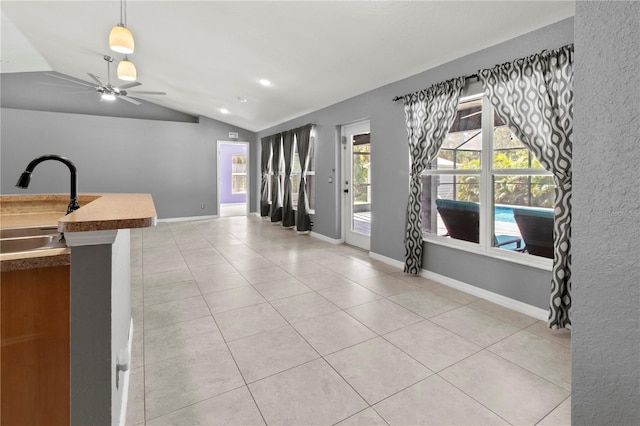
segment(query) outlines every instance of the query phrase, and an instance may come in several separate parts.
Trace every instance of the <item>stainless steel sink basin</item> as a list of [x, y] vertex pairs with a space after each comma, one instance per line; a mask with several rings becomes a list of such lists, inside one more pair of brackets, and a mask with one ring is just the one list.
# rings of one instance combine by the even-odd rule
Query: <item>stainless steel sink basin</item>
[[28, 227], [26, 228], [20, 228], [4, 229], [0, 230], [0, 253], [15, 253], [66, 247], [65, 241], [60, 239], [60, 235], [55, 227]]
[[0, 230], [0, 239], [14, 238], [35, 236], [52, 235], [57, 235], [58, 231], [56, 227], [25, 227], [21, 228], [8, 228]]

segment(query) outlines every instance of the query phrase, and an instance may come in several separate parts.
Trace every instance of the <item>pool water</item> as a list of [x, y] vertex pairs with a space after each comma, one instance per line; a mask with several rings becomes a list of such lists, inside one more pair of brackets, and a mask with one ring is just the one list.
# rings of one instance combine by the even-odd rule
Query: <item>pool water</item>
[[494, 209], [495, 221], [511, 223], [516, 223], [513, 215], [513, 209], [508, 207], [496, 206]]

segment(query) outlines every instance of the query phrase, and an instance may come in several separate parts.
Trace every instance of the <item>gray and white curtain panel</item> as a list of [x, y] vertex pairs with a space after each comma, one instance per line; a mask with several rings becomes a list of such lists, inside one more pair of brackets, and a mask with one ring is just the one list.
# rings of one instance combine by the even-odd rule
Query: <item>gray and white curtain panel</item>
[[[298, 232], [307, 232], [311, 230], [311, 222], [309, 210], [309, 196], [306, 183], [312, 151], [311, 134], [313, 123], [298, 128], [262, 138], [261, 143], [262, 150], [261, 163], [262, 178], [261, 189], [261, 217], [268, 217], [272, 223], [280, 222], [283, 227], [291, 228], [295, 227]], [[294, 160], [294, 136], [297, 143], [298, 157], [301, 167], [300, 184], [298, 188], [293, 188], [291, 177]], [[298, 191], [298, 202], [294, 210], [292, 191]], [[280, 171], [281, 157], [284, 161], [284, 168]], [[271, 176], [271, 192], [269, 192], [269, 176]], [[283, 177], [283, 182], [280, 186], [281, 173]]]
[[260, 209], [260, 217], [268, 217], [270, 213], [269, 192], [269, 179], [271, 151], [273, 136], [268, 136], [261, 139], [261, 186]]
[[313, 126], [310, 124], [294, 130], [296, 137], [298, 150], [298, 154], [301, 167], [301, 174], [298, 192], [298, 199], [296, 225], [297, 232], [306, 232], [311, 230], [311, 222], [309, 210], [309, 193], [307, 195], [306, 174], [309, 170], [309, 166], [311, 151], [310, 137]]
[[270, 217], [271, 223], [276, 223], [282, 221], [282, 205], [280, 189], [280, 152], [282, 145], [282, 135], [280, 133], [273, 135], [271, 168], [273, 173], [271, 177], [271, 194]]
[[551, 328], [569, 328], [571, 324], [570, 316], [571, 300], [571, 219], [572, 173], [573, 98], [573, 44], [553, 51], [547, 51], [479, 72], [479, 78], [499, 117], [508, 125], [510, 129], [531, 151], [547, 171], [553, 172], [555, 181], [554, 246], [554, 256], [551, 289], [549, 324]]
[[282, 227], [292, 228], [295, 224], [295, 216], [292, 201], [292, 190], [291, 175], [293, 158], [294, 133], [292, 130], [282, 133], [283, 137], [283, 144], [284, 172], [282, 214]]
[[434, 85], [429, 88], [402, 97], [404, 107], [410, 155], [410, 172], [409, 195], [406, 218], [405, 237], [405, 257], [404, 272], [412, 274], [419, 274], [422, 267], [422, 258], [423, 248], [421, 202], [422, 196], [421, 173], [437, 155], [455, 118], [460, 95], [465, 83], [465, 77], [460, 77]]

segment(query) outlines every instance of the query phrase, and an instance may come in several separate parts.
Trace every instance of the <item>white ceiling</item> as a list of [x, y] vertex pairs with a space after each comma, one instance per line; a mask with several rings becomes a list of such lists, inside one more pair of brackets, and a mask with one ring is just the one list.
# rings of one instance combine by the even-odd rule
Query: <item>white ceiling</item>
[[[129, 59], [137, 65], [140, 90], [165, 91], [167, 96], [148, 96], [143, 99], [190, 114], [207, 116], [251, 130], [257, 131], [360, 94], [574, 15], [575, 1], [446, 1], [176, 1], [128, 0], [127, 5], [127, 25], [134, 34], [136, 49]], [[120, 1], [2, 1], [1, 61], [2, 73], [51, 70], [87, 81], [89, 72], [107, 79], [103, 54], [120, 57], [108, 49], [108, 35], [111, 27], [120, 21]], [[272, 87], [263, 87], [257, 81], [263, 78], [273, 81]], [[246, 103], [238, 102], [238, 96], [247, 99]], [[220, 112], [221, 107], [230, 111], [227, 115]]]

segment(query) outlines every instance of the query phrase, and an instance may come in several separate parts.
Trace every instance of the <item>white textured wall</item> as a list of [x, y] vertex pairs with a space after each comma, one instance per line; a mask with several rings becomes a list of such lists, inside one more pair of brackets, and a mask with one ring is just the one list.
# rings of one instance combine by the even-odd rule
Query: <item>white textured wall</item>
[[640, 425], [640, 124], [640, 1], [630, 2], [577, 2], [575, 22], [575, 92], [573, 234], [573, 344], [572, 423], [578, 425]]

